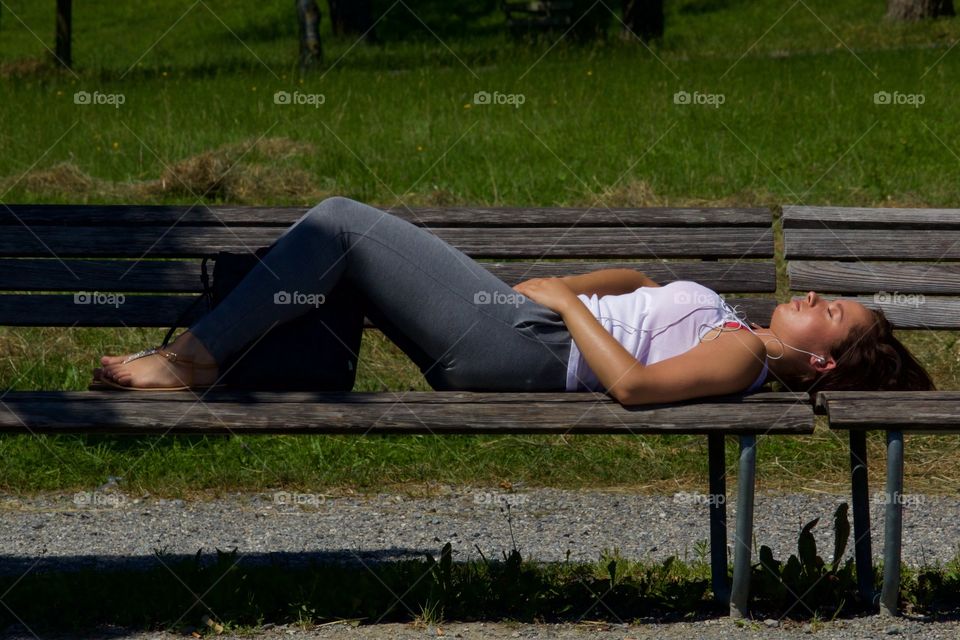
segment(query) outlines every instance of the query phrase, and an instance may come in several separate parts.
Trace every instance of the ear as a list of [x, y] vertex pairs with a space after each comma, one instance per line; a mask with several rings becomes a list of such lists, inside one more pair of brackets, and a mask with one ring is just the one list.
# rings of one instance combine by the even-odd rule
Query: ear
[[828, 356], [824, 364], [820, 364], [821, 360], [816, 356], [809, 356], [809, 364], [817, 373], [821, 375], [835, 368], [837, 364], [835, 360], [832, 356]]

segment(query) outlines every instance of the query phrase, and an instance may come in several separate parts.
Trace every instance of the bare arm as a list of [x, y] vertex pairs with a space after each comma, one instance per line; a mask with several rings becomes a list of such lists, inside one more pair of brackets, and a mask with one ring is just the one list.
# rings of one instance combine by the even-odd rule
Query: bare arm
[[746, 332], [733, 332], [698, 345], [676, 356], [645, 366], [640, 362], [612, 336], [561, 278], [539, 278], [517, 285], [521, 292], [560, 314], [580, 352], [607, 393], [623, 405], [675, 402], [705, 396], [722, 395], [745, 390], [760, 372], [765, 354], [765, 348], [760, 338]]
[[589, 366], [608, 394], [619, 401], [630, 392], [632, 382], [644, 366], [625, 349], [601, 324], [579, 298], [574, 297], [560, 311], [561, 316], [575, 343]]
[[645, 404], [676, 402], [700, 397], [729, 394], [746, 389], [759, 373], [763, 363], [764, 349], [762, 342], [754, 336], [735, 335], [705, 342], [677, 356], [646, 366], [641, 363], [616, 340], [577, 298], [575, 303], [568, 303], [561, 313], [563, 320], [582, 355], [608, 394], [625, 406]]
[[624, 268], [614, 268], [612, 269], [603, 269], [584, 274], [573, 276], [565, 276], [561, 278], [574, 294], [598, 295], [598, 296], [623, 294], [631, 292], [641, 287], [658, 287], [659, 285], [643, 273], [634, 269]]
[[624, 405], [676, 402], [700, 397], [730, 394], [745, 390], [756, 378], [762, 369], [765, 353], [764, 345], [760, 339], [745, 332], [740, 331], [727, 334], [724, 338], [706, 341], [683, 353], [631, 372], [619, 391], [627, 390], [616, 399]]

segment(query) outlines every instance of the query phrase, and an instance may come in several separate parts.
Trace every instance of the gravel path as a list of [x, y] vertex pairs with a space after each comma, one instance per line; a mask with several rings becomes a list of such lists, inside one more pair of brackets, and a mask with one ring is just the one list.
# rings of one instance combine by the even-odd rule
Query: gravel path
[[[708, 538], [706, 496], [683, 494], [666, 496], [604, 491], [521, 490], [514, 493], [443, 486], [431, 498], [384, 494], [356, 497], [327, 497], [317, 494], [231, 494], [215, 500], [189, 501], [127, 496], [109, 490], [71, 495], [28, 497], [0, 496], [0, 572], [7, 573], [54, 566], [151, 562], [154, 548], [192, 556], [198, 550], [237, 548], [252, 560], [270, 554], [288, 554], [292, 561], [310, 555], [346, 560], [421, 558], [426, 551], [436, 554], [444, 543], [452, 541], [455, 561], [478, 557], [476, 544], [489, 559], [511, 549], [514, 541], [525, 559], [547, 561], [596, 561], [603, 550], [617, 548], [626, 558], [661, 560], [671, 555], [695, 559]], [[759, 494], [755, 505], [755, 540], [771, 547], [778, 560], [796, 552], [797, 535], [803, 524], [817, 516], [822, 520], [814, 530], [822, 557], [832, 559], [832, 514], [846, 496], [822, 494]], [[906, 495], [904, 513], [904, 561], [911, 565], [945, 563], [955, 556], [960, 544], [960, 497]], [[874, 557], [882, 557], [883, 504], [871, 504]], [[729, 527], [735, 522], [736, 501], [727, 506]], [[510, 522], [504, 506], [510, 504]], [[732, 533], [727, 545], [732, 554]]]
[[[661, 560], [670, 555], [695, 559], [708, 538], [706, 496], [683, 493], [667, 496], [608, 491], [516, 490], [439, 487], [429, 498], [390, 494], [336, 497], [297, 493], [231, 494], [212, 500], [166, 500], [148, 496], [132, 497], [109, 487], [90, 493], [25, 497], [0, 496], [0, 574], [82, 567], [152, 566], [154, 549], [191, 556], [199, 550], [239, 548], [245, 562], [265, 562], [279, 557], [295, 563], [317, 558], [349, 562], [422, 557], [426, 551], [436, 555], [444, 542], [452, 541], [455, 561], [477, 557], [476, 544], [488, 559], [510, 549], [514, 539], [525, 559], [595, 561], [605, 549], [617, 548], [625, 558]], [[768, 626], [761, 620], [742, 627], [727, 619], [633, 626], [599, 625], [520, 625], [505, 623], [467, 623], [431, 628], [403, 625], [353, 626], [339, 623], [308, 631], [289, 626], [267, 629], [256, 638], [567, 638], [674, 638], [790, 637], [880, 638], [885, 637], [960, 638], [960, 624], [954, 621], [932, 623], [918, 619], [889, 620], [873, 616], [815, 626], [805, 625]], [[832, 550], [832, 515], [838, 504], [849, 499], [843, 495], [759, 493], [756, 500], [756, 543], [770, 545], [779, 560], [795, 552], [797, 533], [805, 521], [822, 518], [815, 531], [821, 555], [829, 561]], [[904, 561], [910, 564], [943, 564], [954, 557], [960, 544], [960, 498], [908, 495], [905, 500]], [[882, 555], [882, 503], [871, 504], [874, 557]], [[170, 639], [173, 634], [120, 633], [128, 639]], [[10, 628], [0, 632], [5, 637], [33, 637]], [[737, 503], [728, 504], [728, 522], [734, 523]]]

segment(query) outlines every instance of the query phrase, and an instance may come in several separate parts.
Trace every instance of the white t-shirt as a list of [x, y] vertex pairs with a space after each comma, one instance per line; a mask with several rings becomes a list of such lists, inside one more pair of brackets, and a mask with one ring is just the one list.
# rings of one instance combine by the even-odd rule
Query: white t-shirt
[[[603, 296], [579, 294], [578, 297], [611, 335], [642, 364], [650, 365], [683, 353], [699, 344], [700, 338], [713, 328], [721, 326], [725, 320], [740, 320], [724, 307], [724, 300], [714, 291], [693, 281], [678, 280], [659, 287], [641, 287], [630, 293]], [[566, 391], [604, 391], [604, 388], [578, 349], [575, 341], [571, 341], [571, 347], [567, 365]], [[763, 371], [747, 392], [761, 386], [767, 374], [766, 362]]]

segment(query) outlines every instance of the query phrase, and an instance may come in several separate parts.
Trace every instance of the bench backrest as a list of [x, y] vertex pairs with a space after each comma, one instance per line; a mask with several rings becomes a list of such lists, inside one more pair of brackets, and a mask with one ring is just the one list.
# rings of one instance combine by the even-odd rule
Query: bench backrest
[[[12, 205], [0, 209], [0, 326], [105, 326], [162, 327], [171, 325], [200, 293], [200, 258], [220, 250], [249, 251], [268, 245], [307, 211], [304, 207], [156, 206], [102, 205]], [[694, 280], [723, 294], [769, 294], [765, 297], [746, 296], [733, 301], [753, 322], [767, 323], [777, 301], [770, 296], [776, 289], [771, 212], [765, 208], [737, 209], [662, 208], [601, 210], [558, 208], [402, 208], [389, 211], [429, 230], [477, 260], [510, 285], [529, 278], [577, 274], [603, 268], [627, 267], [641, 270], [662, 285], [674, 280]], [[113, 305], [107, 294], [123, 294], [123, 304]]]
[[783, 210], [784, 245], [790, 289], [802, 292], [810, 290], [856, 298], [868, 308], [880, 308], [895, 327], [901, 329], [960, 329], [960, 266], [960, 209], [916, 209], [785, 206]]

